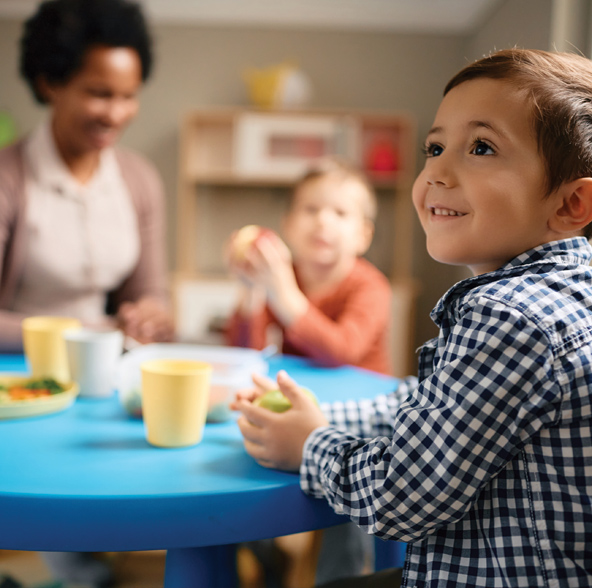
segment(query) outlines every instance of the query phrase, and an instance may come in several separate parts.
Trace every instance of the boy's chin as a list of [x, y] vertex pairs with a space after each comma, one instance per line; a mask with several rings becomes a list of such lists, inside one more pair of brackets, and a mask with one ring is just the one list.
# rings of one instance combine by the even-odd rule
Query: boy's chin
[[434, 261], [447, 265], [458, 266], [469, 266], [470, 262], [466, 255], [465, 255], [438, 247], [430, 247], [428, 243], [427, 252]]
[[349, 256], [342, 256], [327, 252], [320, 254], [307, 256], [300, 261], [300, 263], [307, 263], [320, 267], [333, 268], [339, 265], [349, 265], [349, 262], [355, 259]]

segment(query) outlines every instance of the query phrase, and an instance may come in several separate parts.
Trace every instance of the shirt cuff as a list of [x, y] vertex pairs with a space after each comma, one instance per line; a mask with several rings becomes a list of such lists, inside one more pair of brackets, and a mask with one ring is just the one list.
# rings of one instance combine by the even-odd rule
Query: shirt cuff
[[348, 433], [335, 429], [334, 427], [327, 426], [317, 428], [310, 433], [304, 444], [302, 461], [300, 468], [300, 485], [303, 492], [317, 498], [321, 498], [326, 497], [323, 487], [323, 472], [328, 463], [330, 454], [334, 453], [340, 444], [350, 444], [356, 437]]

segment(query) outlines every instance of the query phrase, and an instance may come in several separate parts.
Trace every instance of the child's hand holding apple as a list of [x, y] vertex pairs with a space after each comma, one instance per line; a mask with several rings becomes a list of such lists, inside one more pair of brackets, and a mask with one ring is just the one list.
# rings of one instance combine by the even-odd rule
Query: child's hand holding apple
[[251, 287], [258, 285], [262, 286], [260, 272], [266, 265], [261, 248], [264, 240], [268, 246], [274, 241], [276, 248], [278, 242], [283, 244], [277, 235], [270, 229], [257, 225], [247, 225], [232, 234], [225, 247], [225, 259], [230, 271], [243, 282], [246, 286]]
[[[309, 434], [318, 427], [328, 426], [328, 422], [311, 392], [303, 389], [282, 370], [277, 376], [277, 382], [255, 375], [253, 377], [254, 389], [237, 394], [237, 399], [231, 405], [232, 410], [239, 410], [242, 414], [237, 422], [244, 438], [245, 449], [262, 466], [297, 472], [301, 462], [304, 444]], [[278, 388], [285, 400], [281, 401], [285, 411], [279, 413], [264, 407], [266, 398], [270, 392], [274, 392], [273, 397], [277, 399]], [[286, 400], [291, 406], [285, 410]]]
[[298, 286], [292, 262], [292, 255], [287, 246], [273, 230], [256, 225], [247, 225], [232, 235], [226, 249], [226, 257], [230, 272], [241, 280], [248, 290], [243, 296], [239, 306], [240, 312], [245, 316], [253, 316], [266, 302], [270, 306], [276, 317], [284, 326], [288, 326], [307, 311], [309, 302]]
[[233, 234], [230, 241], [229, 252], [231, 262], [240, 263], [244, 262], [248, 260], [251, 252], [257, 245], [260, 240], [267, 237], [276, 235], [271, 229], [257, 225], [246, 225]]

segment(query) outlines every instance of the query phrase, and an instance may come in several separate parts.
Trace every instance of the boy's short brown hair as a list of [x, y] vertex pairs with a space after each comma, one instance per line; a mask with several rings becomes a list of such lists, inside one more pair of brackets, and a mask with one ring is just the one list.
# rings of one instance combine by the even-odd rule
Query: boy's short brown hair
[[357, 167], [345, 161], [335, 157], [321, 159], [311, 166], [307, 172], [298, 180], [294, 186], [290, 203], [290, 208], [293, 204], [295, 195], [304, 185], [321, 178], [328, 176], [332, 176], [344, 180], [352, 180], [358, 182], [363, 188], [367, 196], [364, 206], [364, 215], [367, 221], [374, 222], [377, 212], [377, 198], [373, 187], [366, 175]]
[[[580, 55], [513, 48], [496, 52], [465, 67], [449, 81], [444, 91], [444, 96], [453, 88], [466, 81], [483, 77], [507, 81], [525, 93], [532, 106], [533, 128], [540, 152], [545, 162], [546, 172], [546, 198], [562, 184], [582, 177], [592, 177], [592, 61]], [[592, 223], [584, 227], [584, 234], [589, 240], [592, 236]]]

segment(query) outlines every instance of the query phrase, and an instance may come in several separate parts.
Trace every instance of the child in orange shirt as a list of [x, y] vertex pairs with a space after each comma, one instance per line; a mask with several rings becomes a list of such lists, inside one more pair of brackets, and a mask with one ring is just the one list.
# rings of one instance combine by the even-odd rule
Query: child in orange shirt
[[295, 187], [290, 208], [283, 222], [283, 231], [288, 247], [275, 233], [267, 232], [244, 252], [238, 252], [236, 233], [231, 239], [227, 256], [230, 271], [241, 279], [243, 291], [238, 307], [229, 324], [227, 342], [232, 345], [262, 349], [268, 343], [267, 332], [271, 324], [279, 327], [283, 336], [282, 351], [288, 354], [306, 356], [327, 367], [349, 364], [384, 373], [390, 373], [388, 342], [391, 290], [388, 280], [378, 269], [360, 257], [367, 251], [373, 237], [376, 197], [367, 180], [355, 169], [331, 160], [308, 173]]
[[[359, 171], [335, 160], [328, 160], [305, 175], [295, 186], [290, 207], [282, 226], [287, 245], [273, 232], [265, 231], [246, 250], [236, 232], [229, 242], [227, 257], [230, 271], [240, 278], [243, 288], [242, 296], [228, 327], [227, 340], [230, 345], [262, 349], [269, 343], [268, 330], [272, 325], [282, 333], [282, 351], [287, 354], [305, 356], [325, 366], [349, 364], [387, 374], [391, 372], [388, 344], [391, 298], [390, 283], [380, 271], [361, 257], [371, 245], [377, 205], [373, 188]], [[324, 582], [340, 576], [360, 574], [373, 547], [372, 540], [353, 525], [348, 524], [324, 530], [317, 568], [317, 581]], [[251, 548], [268, 558], [263, 548], [270, 546], [258, 543]]]

